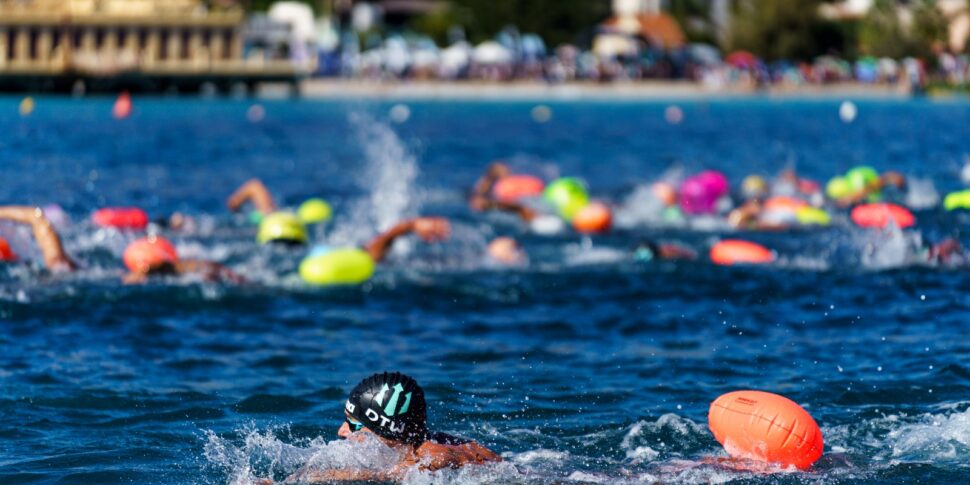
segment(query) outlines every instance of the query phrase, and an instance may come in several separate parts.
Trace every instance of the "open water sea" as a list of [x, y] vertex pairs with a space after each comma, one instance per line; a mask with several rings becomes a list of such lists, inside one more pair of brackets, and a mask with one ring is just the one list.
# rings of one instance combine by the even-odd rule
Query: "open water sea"
[[[478, 440], [506, 458], [498, 465], [408, 476], [409, 483], [968, 483], [970, 476], [970, 268], [921, 264], [914, 246], [951, 235], [970, 245], [970, 214], [946, 213], [933, 205], [934, 196], [959, 188], [961, 168], [970, 152], [970, 103], [963, 101], [861, 101], [852, 124], [839, 120], [839, 100], [823, 101], [545, 102], [550, 112], [533, 111], [538, 102], [364, 102], [245, 101], [136, 98], [130, 119], [112, 120], [110, 99], [39, 98], [30, 117], [17, 115], [19, 99], [0, 97], [0, 204], [59, 204], [72, 221], [59, 221], [67, 250], [84, 265], [75, 275], [49, 275], [24, 229], [0, 224], [22, 262], [0, 266], [0, 483], [248, 483], [256, 477], [283, 478], [310, 459], [335, 465], [386, 458], [337, 440], [344, 399], [353, 385], [374, 371], [399, 370], [415, 376], [427, 391], [431, 427]], [[748, 173], [774, 174], [788, 165], [819, 181], [862, 163], [910, 175], [912, 189], [899, 200], [917, 207], [918, 226], [901, 232], [853, 229], [842, 212], [831, 229], [733, 234], [717, 222], [683, 226], [661, 223], [643, 196], [648, 184], [666, 174], [721, 168], [735, 185]], [[244, 217], [228, 214], [223, 200], [236, 186], [254, 175], [263, 179], [284, 206], [322, 195], [334, 205], [336, 218], [312, 238], [333, 244], [362, 242], [400, 218], [421, 214], [447, 215], [454, 225], [451, 241], [431, 247], [407, 239], [367, 285], [316, 290], [299, 282], [294, 269], [306, 250], [258, 246]], [[732, 466], [707, 428], [707, 407], [720, 393], [755, 388], [785, 395], [804, 406], [822, 427], [826, 452], [810, 471], [752, 472]], [[472, 214], [465, 207], [466, 192], [487, 163], [503, 157], [519, 172], [584, 177], [594, 196], [617, 206], [617, 229], [607, 236], [536, 235], [508, 216]], [[120, 254], [136, 235], [95, 228], [88, 217], [96, 207], [137, 204], [155, 217], [181, 210], [195, 217], [195, 228], [168, 234], [183, 256], [221, 261], [252, 280], [248, 286], [225, 286], [175, 278], [123, 287]], [[716, 267], [708, 262], [635, 262], [630, 250], [643, 238], [678, 241], [704, 254], [713, 242], [725, 236], [757, 240], [778, 252], [779, 262], [763, 267]], [[517, 237], [531, 256], [528, 265], [511, 269], [495, 266], [482, 255], [488, 240], [501, 234]], [[669, 105], [683, 109], [679, 125], [664, 120]]]

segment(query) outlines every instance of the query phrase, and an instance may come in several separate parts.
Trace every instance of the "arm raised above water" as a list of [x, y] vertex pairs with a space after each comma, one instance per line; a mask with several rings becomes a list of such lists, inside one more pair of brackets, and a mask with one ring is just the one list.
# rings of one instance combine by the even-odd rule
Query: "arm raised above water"
[[0, 220], [6, 220], [31, 226], [35, 241], [41, 251], [46, 267], [53, 271], [68, 271], [76, 269], [76, 265], [67, 255], [63, 248], [59, 235], [45, 215], [42, 209], [38, 207], [20, 206], [6, 206], [0, 208]]

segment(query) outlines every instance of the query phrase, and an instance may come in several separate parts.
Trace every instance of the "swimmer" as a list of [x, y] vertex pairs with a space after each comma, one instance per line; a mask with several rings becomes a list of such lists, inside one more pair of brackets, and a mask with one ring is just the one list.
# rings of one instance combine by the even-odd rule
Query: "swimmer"
[[206, 282], [223, 282], [237, 284], [246, 283], [245, 279], [225, 266], [214, 262], [201, 260], [183, 259], [179, 257], [173, 245], [164, 238], [157, 236], [150, 236], [132, 242], [126, 249], [124, 255], [124, 262], [130, 271], [123, 278], [124, 284], [134, 284], [143, 283], [153, 276], [176, 275], [198, 275]]
[[905, 176], [898, 172], [892, 171], [888, 171], [868, 183], [864, 187], [849, 194], [835, 199], [836, 204], [841, 207], [847, 207], [864, 202], [872, 196], [880, 194], [886, 187], [894, 187], [900, 190], [904, 189], [907, 185], [907, 181]]
[[503, 265], [514, 266], [522, 265], [527, 263], [527, 256], [517, 241], [510, 237], [502, 237], [496, 238], [490, 242], [487, 248], [487, 254], [491, 260]]
[[501, 162], [493, 162], [479, 180], [476, 182], [469, 200], [469, 207], [476, 212], [485, 212], [491, 210], [497, 210], [514, 214], [527, 223], [532, 221], [538, 217], [537, 211], [517, 202], [506, 202], [497, 200], [491, 196], [495, 183], [501, 178], [509, 176], [511, 172], [507, 165]]
[[398, 238], [413, 233], [426, 242], [431, 243], [442, 241], [450, 237], [451, 228], [447, 219], [436, 217], [419, 217], [403, 221], [377, 236], [361, 248], [355, 247], [334, 248], [323, 245], [313, 247], [307, 257], [300, 263], [299, 274], [304, 281], [310, 284], [320, 286], [358, 284], [368, 280], [373, 274], [376, 264], [384, 260]]
[[[454, 469], [473, 464], [479, 465], [502, 460], [500, 456], [476, 442], [439, 432], [430, 432], [427, 426], [425, 393], [415, 380], [403, 374], [386, 372], [373, 375], [365, 379], [354, 388], [344, 406], [344, 422], [337, 431], [338, 437], [352, 441], [360, 441], [375, 437], [385, 445], [400, 452], [398, 463], [384, 471], [356, 470], [316, 470], [307, 466], [288, 477], [284, 483], [326, 483], [348, 481], [360, 481], [383, 482], [402, 480], [410, 469], [433, 471], [444, 469]], [[266, 479], [261, 483], [270, 484], [272, 480]]]
[[52, 224], [45, 214], [44, 210], [38, 207], [19, 206], [0, 207], [0, 219], [31, 226], [35, 241], [41, 251], [46, 267], [53, 272], [68, 272], [76, 269], [77, 265], [65, 252], [60, 238]]
[[659, 243], [652, 241], [642, 241], [634, 251], [634, 260], [641, 262], [648, 262], [656, 260], [695, 260], [697, 256], [696, 252], [684, 246], [672, 243]]
[[733, 228], [742, 230], [779, 231], [788, 229], [791, 225], [779, 220], [771, 220], [764, 217], [767, 212], [761, 199], [757, 198], [752, 198], [743, 203], [742, 205], [732, 210], [728, 215], [727, 221]]
[[231, 212], [237, 212], [248, 202], [252, 204], [257, 214], [264, 216], [276, 211], [277, 207], [273, 198], [266, 187], [261, 180], [254, 178], [249, 180], [242, 185], [234, 192], [230, 196], [227, 200], [227, 205]]
[[962, 246], [956, 239], [948, 238], [929, 247], [926, 253], [929, 262], [940, 265], [950, 265], [964, 263], [966, 262]]

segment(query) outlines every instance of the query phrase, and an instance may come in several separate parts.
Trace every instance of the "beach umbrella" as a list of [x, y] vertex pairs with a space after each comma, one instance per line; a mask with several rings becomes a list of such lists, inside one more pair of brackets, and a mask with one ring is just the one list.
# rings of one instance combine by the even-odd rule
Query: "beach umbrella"
[[739, 69], [751, 69], [755, 68], [758, 62], [758, 58], [753, 54], [747, 51], [740, 50], [730, 53], [725, 60], [730, 65]]
[[472, 54], [472, 58], [476, 63], [489, 65], [496, 64], [509, 64], [512, 60], [512, 53], [500, 44], [494, 41], [486, 41], [476, 47]]

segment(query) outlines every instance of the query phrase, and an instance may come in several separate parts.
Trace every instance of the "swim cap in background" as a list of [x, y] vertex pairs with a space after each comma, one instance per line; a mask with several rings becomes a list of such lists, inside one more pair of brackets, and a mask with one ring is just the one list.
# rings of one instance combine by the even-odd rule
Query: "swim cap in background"
[[257, 210], [253, 210], [248, 213], [247, 218], [250, 223], [256, 225], [260, 224], [264, 218], [264, 214]]
[[610, 229], [612, 222], [612, 213], [610, 209], [607, 205], [600, 202], [593, 202], [580, 209], [573, 219], [573, 226], [577, 232], [589, 234], [605, 232]]
[[803, 225], [811, 225], [828, 226], [831, 222], [831, 217], [825, 210], [818, 208], [807, 206], [798, 209], [795, 214], [798, 222]]
[[539, 178], [529, 175], [511, 175], [501, 178], [496, 182], [493, 188], [493, 194], [495, 198], [501, 201], [510, 203], [519, 201], [520, 199], [541, 196], [545, 188], [544, 182]]
[[765, 197], [768, 193], [769, 189], [768, 184], [763, 177], [756, 175], [749, 175], [743, 179], [741, 186], [741, 191], [744, 198], [758, 198]]
[[9, 262], [17, 260], [16, 254], [12, 250], [9, 245], [7, 240], [3, 238], [0, 238], [0, 262]]
[[352, 390], [345, 406], [346, 412], [376, 434], [387, 439], [410, 443], [420, 443], [427, 439], [428, 434], [425, 396], [423, 390], [414, 379], [403, 374], [386, 372], [372, 375], [361, 382]]
[[296, 215], [286, 212], [275, 212], [265, 216], [260, 223], [257, 235], [257, 241], [262, 244], [273, 242], [305, 243], [307, 240], [306, 230], [303, 224]]
[[879, 176], [878, 172], [873, 168], [868, 166], [859, 166], [851, 169], [846, 173], [845, 178], [849, 185], [853, 191], [859, 191], [864, 189], [870, 184], [878, 180]]
[[825, 194], [831, 199], [842, 199], [851, 196], [853, 192], [852, 186], [850, 184], [844, 177], [833, 177], [826, 185]]
[[557, 213], [565, 219], [571, 221], [578, 212], [590, 202], [585, 184], [581, 179], [570, 177], [556, 179], [546, 187], [542, 197], [556, 209]]
[[329, 285], [342, 285], [359, 284], [366, 281], [373, 275], [375, 264], [369, 253], [358, 248], [331, 249], [324, 247], [317, 247], [299, 264], [299, 273], [302, 279], [309, 284], [322, 286]]
[[962, 191], [953, 192], [947, 195], [944, 200], [944, 206], [945, 210], [950, 211], [961, 209], [966, 210], [970, 210], [970, 190], [964, 190]]
[[146, 273], [150, 271], [166, 264], [174, 264], [178, 262], [178, 256], [175, 248], [167, 239], [157, 236], [151, 236], [146, 238], [142, 238], [135, 241], [128, 245], [123, 255], [123, 260], [126, 267], [133, 272], [140, 273]]
[[332, 216], [332, 208], [327, 202], [319, 198], [311, 198], [302, 203], [299, 207], [297, 213], [300, 220], [305, 224], [315, 224], [329, 221]]
[[100, 209], [93, 214], [92, 219], [97, 226], [104, 227], [108, 227], [120, 229], [137, 230], [144, 230], [147, 226], [149, 222], [149, 217], [142, 209], [134, 207], [115, 207]]

